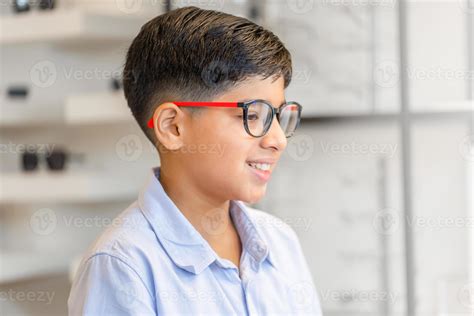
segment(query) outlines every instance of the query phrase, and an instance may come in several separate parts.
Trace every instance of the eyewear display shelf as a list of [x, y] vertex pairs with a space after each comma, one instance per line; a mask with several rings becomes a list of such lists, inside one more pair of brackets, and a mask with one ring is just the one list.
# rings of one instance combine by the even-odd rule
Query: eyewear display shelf
[[[62, 50], [65, 54], [87, 52], [105, 48], [122, 48], [127, 46], [137, 33], [144, 22], [150, 18], [147, 14], [160, 14], [156, 11], [143, 14], [124, 14], [118, 11], [109, 13], [77, 8], [57, 8], [53, 10], [35, 11], [19, 14], [5, 15], [0, 18], [0, 43], [4, 48], [25, 46], [48, 45], [52, 48]], [[137, 185], [126, 176], [116, 173], [99, 175], [95, 172], [46, 172], [41, 170], [33, 173], [2, 173], [0, 185], [0, 204], [6, 208], [37, 203], [94, 203], [127, 201], [137, 194]], [[91, 124], [99, 124], [119, 122], [132, 123], [122, 91], [67, 96], [62, 105], [27, 105], [31, 111], [25, 111], [25, 107], [11, 106], [2, 103], [0, 109], [0, 129], [5, 130], [45, 127], [59, 130], [73, 126], [86, 128]], [[51, 260], [52, 256], [42, 253], [33, 254], [29, 252], [0, 249], [0, 284], [8, 284], [58, 273], [67, 273], [71, 263], [69, 258]]]

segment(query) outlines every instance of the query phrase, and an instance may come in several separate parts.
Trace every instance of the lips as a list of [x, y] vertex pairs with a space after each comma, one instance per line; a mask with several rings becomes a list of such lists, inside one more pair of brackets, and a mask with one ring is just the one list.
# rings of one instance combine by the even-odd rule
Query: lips
[[270, 178], [273, 168], [275, 164], [275, 160], [273, 159], [257, 159], [255, 160], [250, 160], [246, 161], [246, 163], [249, 168], [252, 172], [260, 181], [267, 182]]

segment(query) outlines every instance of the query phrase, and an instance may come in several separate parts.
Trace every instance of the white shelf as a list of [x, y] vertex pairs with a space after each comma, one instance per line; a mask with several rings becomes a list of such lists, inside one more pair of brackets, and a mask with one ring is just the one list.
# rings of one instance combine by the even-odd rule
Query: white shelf
[[461, 101], [439, 102], [433, 103], [426, 106], [419, 105], [411, 106], [412, 110], [412, 113], [418, 114], [429, 113], [458, 113], [465, 112], [474, 111], [474, 101], [470, 100], [459, 100]]
[[75, 203], [90, 203], [108, 201], [120, 201], [131, 200], [138, 195], [140, 184], [132, 179], [129, 175], [107, 174], [94, 173], [90, 172], [70, 172], [72, 171], [58, 172], [41, 170], [28, 173], [25, 172], [12, 174], [3, 174], [0, 186], [0, 203], [25, 204], [43, 202], [53, 202], [58, 203], [62, 202]]
[[67, 124], [107, 123], [108, 122], [133, 122], [133, 117], [122, 91], [112, 92], [114, 93], [107, 92], [103, 93], [87, 94], [76, 96], [67, 97], [65, 104], [65, 120]]
[[54, 257], [51, 255], [43, 253], [20, 252], [15, 251], [15, 252], [0, 250], [0, 284], [6, 283], [10, 283], [23, 280], [55, 273], [63, 273], [68, 271], [69, 260], [63, 259], [62, 261], [58, 256]]
[[75, 125], [101, 123], [134, 123], [133, 116], [128, 106], [122, 91], [112, 92], [94, 93], [70, 96], [66, 98], [63, 104], [53, 106], [45, 104], [43, 105], [37, 105], [27, 104], [26, 108], [20, 104], [0, 105], [0, 128], [12, 128], [19, 127], [24, 128], [30, 126], [55, 125], [59, 126], [68, 125]]
[[63, 121], [63, 108], [62, 104], [35, 104], [30, 101], [26, 102], [6, 102], [0, 103], [0, 128], [13, 128], [17, 127], [24, 128], [30, 126], [37, 126], [55, 124], [61, 124]]
[[0, 18], [0, 44], [50, 43], [65, 44], [84, 44], [88, 43], [108, 45], [112, 42], [123, 42], [130, 41], [138, 32], [140, 28], [147, 20], [143, 17], [135, 15], [128, 16], [99, 13], [78, 9], [58, 9], [41, 12], [37, 10], [23, 14], [19, 14]]

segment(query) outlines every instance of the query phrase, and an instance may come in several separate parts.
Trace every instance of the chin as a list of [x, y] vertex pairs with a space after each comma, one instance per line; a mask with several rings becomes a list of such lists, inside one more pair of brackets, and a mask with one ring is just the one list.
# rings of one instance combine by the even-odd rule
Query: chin
[[266, 188], [263, 188], [263, 189], [256, 191], [252, 192], [252, 194], [243, 194], [241, 198], [239, 200], [241, 201], [249, 204], [253, 204], [258, 202], [264, 197], [266, 192]]

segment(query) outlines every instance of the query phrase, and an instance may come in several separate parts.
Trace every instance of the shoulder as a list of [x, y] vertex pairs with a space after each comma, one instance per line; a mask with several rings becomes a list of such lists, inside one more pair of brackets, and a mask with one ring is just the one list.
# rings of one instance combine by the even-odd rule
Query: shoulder
[[115, 315], [132, 314], [150, 315], [154, 314], [155, 299], [153, 294], [155, 289], [150, 272], [149, 261], [145, 258], [146, 250], [142, 245], [151, 237], [146, 222], [142, 220], [140, 210], [134, 202], [124, 211], [111, 221], [109, 226], [89, 248], [84, 254], [74, 274], [69, 296], [67, 303], [70, 315], [97, 315], [102, 314]]
[[[68, 304], [71, 315], [88, 314], [102, 314], [107, 310], [106, 314], [122, 314], [132, 309], [138, 311], [142, 314], [151, 314], [153, 310], [154, 292], [153, 277], [151, 273], [151, 263], [148, 257], [151, 244], [157, 245], [153, 232], [135, 201], [126, 209], [110, 222], [107, 228], [85, 252], [74, 274]], [[123, 305], [124, 297], [127, 304]]]
[[136, 201], [126, 209], [113, 219], [105, 230], [83, 254], [80, 266], [85, 265], [88, 261], [95, 260], [118, 260], [129, 266], [138, 273], [148, 271], [150, 267], [148, 258], [151, 246], [156, 250], [157, 241], [156, 236], [140, 209]]

